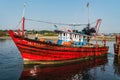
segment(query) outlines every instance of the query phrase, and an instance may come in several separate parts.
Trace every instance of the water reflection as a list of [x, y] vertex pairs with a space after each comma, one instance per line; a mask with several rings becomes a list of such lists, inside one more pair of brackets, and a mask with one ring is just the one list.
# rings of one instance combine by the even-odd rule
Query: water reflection
[[[107, 62], [107, 56], [100, 58], [95, 58], [97, 59], [82, 62], [69, 64], [65, 65], [53, 66], [45, 67], [47, 66], [35, 65], [25, 65], [25, 67], [21, 75], [20, 80], [93, 80], [93, 78], [95, 79], [97, 75], [96, 72], [97, 71], [96, 67], [100, 66], [101, 67], [101, 71], [105, 71], [105, 65]], [[91, 77], [92, 75], [90, 71], [90, 69], [94, 69], [94, 77]]]
[[119, 75], [120, 77], [120, 56], [116, 55], [114, 57], [114, 64], [115, 74]]

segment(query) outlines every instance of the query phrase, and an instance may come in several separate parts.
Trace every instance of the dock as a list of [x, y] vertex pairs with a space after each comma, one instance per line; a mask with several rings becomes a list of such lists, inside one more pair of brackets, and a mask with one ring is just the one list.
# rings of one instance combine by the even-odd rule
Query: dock
[[114, 54], [118, 56], [120, 56], [120, 34], [118, 35], [116, 35], [116, 43], [114, 45]]

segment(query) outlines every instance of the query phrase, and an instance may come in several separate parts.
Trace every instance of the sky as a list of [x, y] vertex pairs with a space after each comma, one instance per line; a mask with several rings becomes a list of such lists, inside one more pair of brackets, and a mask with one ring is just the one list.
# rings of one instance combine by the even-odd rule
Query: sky
[[[100, 26], [99, 32], [102, 33], [120, 33], [120, 0], [0, 0], [0, 30], [16, 29], [21, 28], [21, 24], [19, 24], [19, 23], [22, 18], [23, 12], [23, 7], [25, 2], [26, 5], [25, 10], [25, 14], [24, 14], [26, 19], [31, 19], [48, 22], [57, 23], [75, 24], [78, 23], [83, 24], [87, 24], [88, 22], [88, 9], [87, 4], [89, 1], [89, 9], [90, 23], [92, 23], [96, 21], [98, 19], [102, 19], [102, 22]], [[53, 30], [55, 29], [54, 24], [50, 24], [35, 22], [26, 20], [25, 25], [25, 29], [32, 30]], [[59, 29], [69, 28], [70, 29], [78, 29], [80, 30], [84, 28], [86, 26], [81, 26], [75, 27], [63, 25], [57, 25]], [[96, 24], [94, 24], [90, 27], [92, 27]]]

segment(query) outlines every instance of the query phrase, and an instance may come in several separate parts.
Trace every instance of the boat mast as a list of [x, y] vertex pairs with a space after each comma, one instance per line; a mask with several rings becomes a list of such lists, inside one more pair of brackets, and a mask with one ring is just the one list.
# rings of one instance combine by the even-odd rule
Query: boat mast
[[26, 4], [24, 3], [23, 13], [22, 20], [22, 35], [23, 39], [25, 34], [24, 33], [25, 21], [25, 8]]
[[25, 17], [23, 17], [22, 20], [22, 36], [24, 39], [24, 29]]

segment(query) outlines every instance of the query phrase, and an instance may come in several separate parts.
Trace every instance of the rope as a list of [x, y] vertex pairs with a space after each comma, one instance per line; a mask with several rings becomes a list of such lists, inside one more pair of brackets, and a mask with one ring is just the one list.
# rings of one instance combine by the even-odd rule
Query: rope
[[50, 24], [57, 25], [62, 25], [73, 26], [77, 26], [88, 25], [86, 24], [72, 24], [60, 23], [56, 23], [44, 21], [39, 20], [27, 19], [26, 20], [38, 22]]
[[19, 28], [18, 27], [22, 21], [22, 19], [21, 19], [18, 24], [17, 24], [15, 28]]

